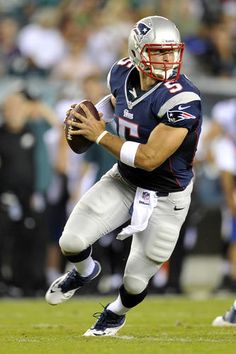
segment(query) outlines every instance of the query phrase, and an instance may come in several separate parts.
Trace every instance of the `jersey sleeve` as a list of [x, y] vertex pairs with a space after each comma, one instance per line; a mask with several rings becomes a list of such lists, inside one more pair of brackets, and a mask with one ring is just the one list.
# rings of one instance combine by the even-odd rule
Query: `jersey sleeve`
[[154, 112], [159, 122], [174, 127], [183, 127], [191, 130], [195, 128], [201, 118], [201, 100], [200, 93], [198, 89], [185, 75], [181, 75], [180, 79], [176, 82], [169, 82], [163, 83], [160, 87], [160, 94], [155, 99], [153, 106]]
[[167, 110], [163, 116], [161, 122], [169, 126], [176, 127], [182, 127], [187, 128], [190, 132], [198, 123], [198, 121], [201, 114], [201, 105], [200, 101], [196, 101], [188, 102], [181, 104], [176, 105], [170, 109]]
[[119, 90], [123, 89], [127, 73], [133, 65], [130, 60], [129, 58], [123, 58], [116, 62], [111, 68], [107, 76], [107, 85], [109, 88], [113, 96], [116, 97]]

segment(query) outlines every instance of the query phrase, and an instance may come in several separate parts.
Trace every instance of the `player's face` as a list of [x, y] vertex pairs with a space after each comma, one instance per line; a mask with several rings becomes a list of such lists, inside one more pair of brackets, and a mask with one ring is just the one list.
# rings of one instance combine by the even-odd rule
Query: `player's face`
[[151, 49], [149, 52], [149, 57], [154, 69], [165, 70], [171, 69], [172, 68], [175, 56], [176, 49]]
[[176, 71], [176, 77], [178, 77], [180, 70], [181, 63], [183, 50], [183, 46], [178, 44], [166, 44], [162, 45], [158, 44], [148, 44], [143, 47], [141, 54], [141, 59], [142, 57], [141, 63], [144, 67], [140, 69], [147, 75], [157, 80], [165, 81], [173, 75], [174, 71]]

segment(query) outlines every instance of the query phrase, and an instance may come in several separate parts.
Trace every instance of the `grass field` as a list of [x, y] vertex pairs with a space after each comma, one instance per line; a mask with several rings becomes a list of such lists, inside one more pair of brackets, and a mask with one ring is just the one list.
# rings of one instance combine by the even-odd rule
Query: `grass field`
[[47, 305], [43, 300], [0, 300], [0, 354], [19, 354], [23, 353], [38, 354], [111, 354], [157, 354], [204, 354], [230, 354], [236, 353], [236, 328], [215, 328], [211, 326], [211, 321], [216, 315], [221, 314], [231, 305], [233, 298], [213, 298], [205, 300], [195, 300], [185, 297], [158, 297], [150, 296], [134, 310], [128, 313], [126, 325], [120, 331], [117, 337], [82, 337], [83, 332], [94, 323], [93, 313], [102, 309], [100, 303], [106, 305], [110, 298], [95, 298], [77, 297], [67, 303], [55, 307]]

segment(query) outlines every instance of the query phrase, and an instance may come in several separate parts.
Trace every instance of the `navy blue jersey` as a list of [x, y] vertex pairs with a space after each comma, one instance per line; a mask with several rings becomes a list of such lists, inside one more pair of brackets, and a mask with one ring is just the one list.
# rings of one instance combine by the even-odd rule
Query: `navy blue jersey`
[[192, 165], [201, 129], [202, 118], [201, 107], [201, 100], [199, 91], [189, 80], [185, 75], [180, 75], [178, 81], [174, 82], [162, 82], [158, 81], [147, 91], [142, 91], [140, 87], [139, 73], [128, 58], [124, 58], [116, 63], [112, 68], [108, 76], [108, 80], [112, 94], [116, 98], [115, 115], [117, 126], [117, 134], [121, 137], [127, 140], [142, 143], [146, 143], [152, 131], [158, 124], [162, 123], [174, 127], [184, 127], [189, 130], [183, 142], [176, 152], [172, 155], [161, 165], [151, 172], [136, 168], [131, 167], [119, 161], [118, 164], [122, 177], [137, 186], [155, 191], [166, 192], [173, 192], [183, 190], [189, 183], [193, 176]]

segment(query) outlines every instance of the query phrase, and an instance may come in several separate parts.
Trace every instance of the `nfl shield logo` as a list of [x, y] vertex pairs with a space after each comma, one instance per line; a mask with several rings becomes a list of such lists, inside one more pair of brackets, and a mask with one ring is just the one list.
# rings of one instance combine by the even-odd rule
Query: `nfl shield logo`
[[146, 191], [142, 193], [142, 203], [145, 204], [149, 204], [150, 202], [150, 193]]

